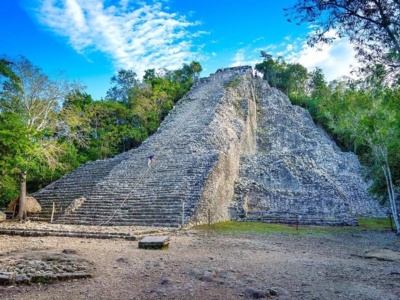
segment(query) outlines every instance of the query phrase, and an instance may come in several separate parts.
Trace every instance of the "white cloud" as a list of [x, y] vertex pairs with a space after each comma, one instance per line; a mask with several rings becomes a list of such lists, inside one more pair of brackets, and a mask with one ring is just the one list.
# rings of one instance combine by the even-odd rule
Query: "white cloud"
[[255, 39], [251, 42], [255, 43], [265, 39], [264, 37], [259, 37]]
[[245, 49], [239, 49], [236, 53], [234, 57], [233, 56], [233, 61], [231, 65], [232, 66], [237, 66], [244, 65], [245, 55]]
[[[350, 76], [350, 72], [352, 68], [358, 66], [354, 50], [348, 39], [344, 38], [335, 40], [331, 45], [323, 44], [312, 47], [308, 46], [304, 39], [300, 38], [292, 39], [285, 37], [283, 42], [279, 44], [270, 44], [263, 47], [255, 47], [251, 44], [244, 48], [239, 49], [234, 55], [231, 66], [246, 65], [254, 65], [261, 62], [260, 51], [262, 50], [270, 54], [275, 58], [282, 57], [289, 63], [299, 63], [311, 71], [318, 67], [323, 69], [326, 78], [329, 82], [342, 76]], [[332, 32], [329, 36], [332, 36], [336, 33]]]
[[141, 76], [146, 68], [178, 68], [182, 66], [182, 62], [187, 62], [197, 58], [198, 54], [193, 50], [195, 46], [192, 39], [207, 33], [203, 31], [190, 32], [189, 28], [200, 24], [196, 22], [190, 22], [183, 16], [175, 13], [167, 12], [160, 2], [150, 4], [129, 0], [122, 0], [106, 5], [110, 1], [96, 0], [43, 0], [40, 5], [35, 11], [38, 19], [41, 23], [56, 34], [67, 38], [68, 42], [77, 52], [82, 53], [93, 51], [99, 51], [105, 53], [113, 60], [116, 68], [133, 69]]
[[235, 55], [234, 56], [231, 60], [232, 61], [230, 65], [230, 67], [247, 65], [254, 66], [255, 64], [260, 62], [260, 58], [254, 56], [254, 52], [250, 50], [252, 46], [247, 46], [249, 47], [242, 48], [236, 51]]
[[350, 76], [350, 72], [352, 68], [358, 65], [358, 63], [355, 57], [355, 51], [347, 38], [336, 39], [332, 44], [325, 44], [317, 45], [317, 47], [310, 47], [304, 41], [301, 45], [300, 51], [289, 54], [287, 62], [298, 62], [310, 71], [314, 70], [317, 67], [321, 68], [324, 72], [326, 79], [329, 81], [336, 79], [342, 76]]
[[293, 47], [294, 49], [293, 45], [289, 44], [290, 45], [287, 45], [285, 50], [288, 52], [293, 51]]
[[[299, 63], [311, 71], [318, 67], [323, 70], [326, 78], [329, 81], [336, 79], [342, 76], [350, 76], [350, 72], [358, 63], [355, 57], [355, 51], [347, 38], [338, 38], [331, 44], [319, 44], [314, 47], [309, 46], [304, 39], [300, 38], [292, 39], [285, 37], [285, 41], [278, 45], [269, 45], [262, 50], [266, 50], [266, 52], [271, 54], [275, 57], [282, 56], [288, 63]], [[333, 31], [328, 33], [328, 37], [333, 37], [337, 34]]]

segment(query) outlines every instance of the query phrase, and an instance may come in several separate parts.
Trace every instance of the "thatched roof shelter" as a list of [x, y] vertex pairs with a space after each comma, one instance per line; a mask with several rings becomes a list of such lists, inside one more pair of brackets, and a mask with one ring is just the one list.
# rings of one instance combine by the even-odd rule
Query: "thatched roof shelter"
[[[41, 207], [37, 200], [33, 197], [29, 196], [26, 196], [26, 209], [27, 213], [36, 213], [41, 211]], [[8, 206], [7, 211], [12, 212], [14, 212], [15, 207], [19, 204], [19, 197], [18, 197], [12, 201]]]

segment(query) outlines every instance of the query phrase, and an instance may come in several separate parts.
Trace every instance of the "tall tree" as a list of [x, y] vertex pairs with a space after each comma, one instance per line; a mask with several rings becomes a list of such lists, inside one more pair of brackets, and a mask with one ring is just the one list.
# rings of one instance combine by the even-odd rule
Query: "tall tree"
[[202, 70], [202, 67], [200, 63], [195, 61], [192, 61], [189, 66], [193, 74], [194, 78], [197, 77], [199, 77]]
[[[52, 80], [24, 57], [18, 57], [10, 66], [14, 74], [19, 78], [19, 82], [18, 86], [11, 85], [4, 81], [0, 95], [0, 110], [1, 116], [5, 124], [14, 124], [18, 129], [18, 147], [9, 147], [8, 154], [12, 154], [13, 159], [8, 161], [12, 169], [13, 173], [19, 175], [20, 179], [20, 196], [18, 218], [22, 219], [26, 219], [25, 201], [27, 176], [29, 171], [35, 171], [39, 164], [46, 163], [50, 168], [54, 168], [60, 164], [58, 159], [64, 148], [57, 138], [57, 115], [60, 102], [64, 100], [65, 96], [72, 91], [78, 88], [75, 84], [71, 84], [66, 79]], [[8, 126], [3, 126], [1, 132], [0, 140], [7, 144], [11, 145], [14, 138], [16, 127]]]
[[15, 89], [19, 90], [21, 89], [19, 85], [20, 81], [20, 79], [13, 71], [11, 67], [13, 63], [5, 58], [1, 58], [3, 59], [0, 59], [0, 83], [4, 88], [9, 89]]
[[111, 78], [111, 82], [112, 86], [107, 92], [106, 98], [115, 101], [127, 104], [129, 101], [129, 96], [131, 89], [139, 83], [136, 73], [132, 70], [128, 70], [120, 69], [118, 73]]
[[255, 65], [255, 69], [263, 74], [263, 78], [268, 81], [268, 82], [271, 86], [276, 87], [277, 77], [276, 72], [277, 74], [277, 70], [276, 63], [272, 56], [264, 52], [266, 51], [261, 51], [261, 55], [263, 58], [263, 62]]
[[309, 76], [307, 69], [303, 66], [297, 63], [292, 64], [288, 64], [285, 71], [286, 85], [287, 93], [289, 97], [293, 97], [297, 98], [305, 96], [306, 88]]
[[292, 64], [285, 62], [283, 58], [279, 57], [275, 59], [264, 51], [261, 51], [261, 56], [263, 59], [263, 63], [256, 64], [255, 69], [263, 73], [263, 77], [267, 80], [270, 85], [279, 89], [285, 93], [290, 97], [298, 98], [305, 95], [308, 78], [308, 73], [306, 68], [301, 65], [297, 63]]
[[382, 63], [386, 66], [388, 71], [394, 75], [399, 74], [400, 66], [400, 0], [297, 0], [296, 4], [290, 8], [286, 9], [289, 21], [294, 20], [300, 23], [307, 23], [317, 29], [311, 33], [308, 38], [308, 43], [313, 46], [320, 42], [329, 43], [333, 41], [336, 37], [331, 34], [332, 29], [338, 34], [338, 37], [348, 37], [351, 43], [355, 45], [359, 60], [368, 66], [371, 62]]

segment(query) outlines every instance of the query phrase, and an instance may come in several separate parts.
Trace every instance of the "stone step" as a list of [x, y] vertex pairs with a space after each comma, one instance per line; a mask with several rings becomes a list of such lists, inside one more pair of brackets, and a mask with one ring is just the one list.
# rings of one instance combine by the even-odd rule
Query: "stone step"
[[159, 220], [172, 219], [176, 219], [180, 218], [181, 220], [181, 214], [162, 214], [142, 215], [138, 214], [134, 215], [126, 214], [121, 214], [117, 212], [118, 213], [112, 214], [103, 215], [99, 214], [90, 214], [72, 215], [62, 216], [58, 218], [58, 220], [63, 219], [77, 219], [81, 218], [92, 219], [106, 219], [110, 218], [119, 219], [129, 219], [142, 220], [155, 219]]
[[115, 226], [142, 226], [165, 227], [174, 227], [176, 228], [181, 226], [182, 225], [178, 222], [174, 221], [170, 222], [160, 222], [156, 220], [145, 221], [141, 220], [137, 221], [133, 220], [110, 220], [109, 222], [105, 223], [107, 220], [102, 221], [89, 219], [90, 220], [80, 219], [78, 220], [73, 220], [72, 222], [64, 221], [62, 221], [62, 220], [58, 223], [63, 224], [88, 225], [92, 225]]

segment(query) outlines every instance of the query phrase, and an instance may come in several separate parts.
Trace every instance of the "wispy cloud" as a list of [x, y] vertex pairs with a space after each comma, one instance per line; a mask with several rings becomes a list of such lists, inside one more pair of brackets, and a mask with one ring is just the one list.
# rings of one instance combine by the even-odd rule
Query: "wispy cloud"
[[[261, 46], [258, 44], [249, 44], [247, 47], [238, 49], [231, 59], [231, 66], [246, 65], [254, 65], [261, 62], [260, 51], [263, 50], [270, 54], [275, 58], [282, 57], [289, 63], [300, 63], [310, 71], [314, 70], [317, 66], [323, 70], [327, 80], [333, 80], [345, 75], [349, 76], [352, 68], [358, 65], [353, 48], [347, 38], [337, 39], [330, 45], [323, 44], [312, 47], [308, 46], [304, 38], [300, 38], [292, 39], [286, 36], [280, 44], [272, 44]], [[334, 35], [334, 31], [330, 34]]]
[[336, 39], [332, 44], [326, 45], [327, 44], [321, 45], [317, 48], [312, 48], [303, 43], [302, 49], [298, 53], [294, 53], [291, 58], [291, 62], [297, 62], [301, 64], [309, 70], [313, 70], [317, 67], [321, 68], [324, 72], [326, 79], [330, 81], [338, 78], [342, 76], [350, 76], [351, 69], [359, 65], [355, 57], [355, 52], [348, 39]]
[[260, 62], [259, 51], [258, 53], [258, 57], [254, 55], [254, 52], [250, 51], [251, 50], [247, 47], [239, 49], [238, 49], [235, 54], [231, 61], [230, 67], [239, 66], [249, 65], [254, 66], [255, 64]]
[[[319, 44], [314, 47], [310, 47], [305, 40], [298, 38], [290, 44], [287, 44], [286, 49], [282, 52], [282, 56], [284, 56], [287, 61], [292, 63], [296, 62], [306, 67], [309, 71], [313, 70], [317, 67], [321, 68], [324, 72], [326, 79], [330, 81], [338, 78], [342, 76], [350, 76], [351, 69], [359, 65], [355, 57], [355, 51], [347, 38], [338, 38], [330, 44]], [[330, 36], [336, 36], [335, 32], [331, 30]]]
[[244, 65], [245, 63], [245, 53], [246, 49], [239, 49], [235, 54], [235, 56], [233, 57], [231, 66], [237, 66]]
[[174, 69], [182, 66], [182, 62], [187, 62], [199, 56], [193, 40], [200, 35], [207, 34], [203, 31], [193, 31], [193, 27], [198, 26], [199, 22], [188, 21], [185, 16], [170, 12], [159, 2], [146, 3], [142, 1], [122, 0], [112, 2], [100, 0], [42, 0], [35, 10], [35, 14], [41, 24], [56, 34], [66, 38], [71, 47], [80, 53], [88, 53], [92, 51], [99, 51], [104, 53], [112, 59], [116, 68], [132, 69], [140, 75], [148, 68], [161, 67]]

